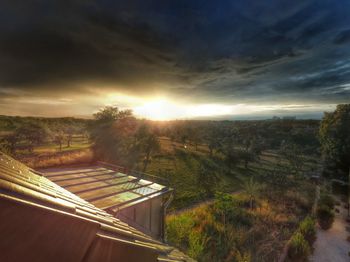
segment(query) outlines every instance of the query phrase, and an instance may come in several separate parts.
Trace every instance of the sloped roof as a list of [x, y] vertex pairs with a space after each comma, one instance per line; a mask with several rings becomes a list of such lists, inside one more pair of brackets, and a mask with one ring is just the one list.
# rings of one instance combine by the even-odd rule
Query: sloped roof
[[108, 262], [125, 261], [194, 261], [176, 249], [153, 239], [122, 222], [106, 212], [63, 188], [46, 178], [36, 174], [29, 168], [17, 161], [0, 152], [0, 230], [1, 234], [0, 243], [0, 261], [9, 261], [13, 262], [20, 261], [67, 261], [104, 261]]
[[153, 182], [119, 172], [117, 166], [102, 164], [97, 164], [93, 165], [59, 168], [52, 168], [39, 170], [45, 177], [96, 206], [97, 207], [107, 211], [109, 213], [113, 214], [126, 207], [128, 207], [168, 193], [172, 191], [170, 188]]

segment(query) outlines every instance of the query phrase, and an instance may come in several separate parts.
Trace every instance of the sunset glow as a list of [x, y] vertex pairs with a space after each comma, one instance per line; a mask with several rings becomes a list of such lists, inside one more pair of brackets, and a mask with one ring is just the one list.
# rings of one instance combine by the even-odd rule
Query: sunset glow
[[192, 104], [193, 105], [178, 104], [168, 100], [164, 99], [159, 99], [146, 102], [140, 106], [133, 107], [134, 113], [138, 116], [154, 120], [164, 120], [183, 119], [187, 119], [199, 117], [209, 117], [216, 116], [234, 114], [234, 107], [232, 106], [221, 105], [211, 104], [198, 104], [200, 105]]
[[144, 118], [146, 118], [154, 120], [167, 120], [175, 118], [182, 114], [181, 109], [182, 108], [178, 106], [169, 102], [169, 101], [161, 99], [162, 100], [156, 100], [144, 103], [143, 105], [135, 107], [134, 110], [135, 114]]
[[122, 104], [123, 100], [123, 109], [129, 108], [133, 110], [134, 114], [138, 117], [154, 120], [196, 119], [212, 119], [231, 116], [234, 118], [237, 117], [243, 117], [251, 115], [262, 116], [271, 114], [280, 115], [298, 115], [301, 113], [305, 113], [317, 111], [329, 111], [335, 108], [335, 104], [326, 105], [320, 104], [302, 105], [304, 104], [271, 104], [267, 105], [247, 104], [242, 103], [233, 105], [225, 104], [203, 103], [183, 103], [175, 102], [175, 99], [164, 97], [149, 98], [129, 96], [120, 94], [110, 94], [105, 101], [104, 105], [116, 106]]

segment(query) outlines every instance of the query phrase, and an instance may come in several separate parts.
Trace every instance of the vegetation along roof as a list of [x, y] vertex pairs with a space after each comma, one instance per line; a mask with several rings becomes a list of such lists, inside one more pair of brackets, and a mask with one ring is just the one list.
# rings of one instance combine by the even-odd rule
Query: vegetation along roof
[[165, 244], [155, 240], [115, 218], [105, 211], [86, 201], [46, 178], [33, 172], [30, 168], [0, 152], [0, 230], [1, 234], [0, 243], [0, 261], [89, 261], [185, 261], [193, 261], [178, 250]]

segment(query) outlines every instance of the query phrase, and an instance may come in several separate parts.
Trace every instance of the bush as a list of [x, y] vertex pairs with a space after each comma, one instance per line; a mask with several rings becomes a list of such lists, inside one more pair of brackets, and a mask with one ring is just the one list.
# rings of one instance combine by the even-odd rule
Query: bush
[[205, 250], [207, 239], [208, 238], [204, 235], [198, 230], [194, 230], [190, 233], [189, 234], [189, 247], [187, 252], [189, 256], [197, 260], [198, 260], [202, 257]]
[[316, 238], [316, 233], [315, 220], [312, 218], [308, 216], [300, 223], [299, 228], [299, 232], [303, 235], [305, 239], [309, 244], [311, 247]]
[[179, 216], [174, 216], [168, 219], [166, 228], [167, 238], [170, 243], [178, 247], [188, 247], [189, 243], [189, 234], [192, 230], [194, 226], [194, 222], [191, 216], [191, 215], [186, 214], [182, 214]]
[[310, 253], [310, 247], [308, 243], [305, 239], [303, 235], [299, 232], [298, 232], [294, 234], [291, 239], [288, 251], [288, 255], [292, 260], [293, 261], [306, 261]]
[[213, 206], [214, 216], [221, 221], [227, 221], [224, 223], [229, 223], [237, 225], [246, 226], [251, 226], [253, 223], [253, 219], [252, 215], [243, 208], [239, 207], [242, 205], [242, 200], [237, 199], [233, 196], [229, 194], [221, 193], [217, 193], [215, 201]]
[[328, 195], [321, 195], [321, 196], [318, 203], [321, 207], [321, 205], [327, 206], [329, 209], [333, 209], [335, 205], [335, 201], [333, 197], [327, 194]]
[[317, 209], [317, 219], [319, 224], [322, 229], [327, 230], [331, 227], [334, 221], [334, 214], [330, 208], [328, 206], [324, 205], [320, 205]]

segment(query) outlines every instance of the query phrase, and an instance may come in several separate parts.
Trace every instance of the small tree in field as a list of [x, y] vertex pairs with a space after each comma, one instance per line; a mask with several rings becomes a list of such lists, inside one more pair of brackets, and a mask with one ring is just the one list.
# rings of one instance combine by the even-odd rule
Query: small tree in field
[[218, 177], [215, 171], [215, 168], [212, 162], [208, 160], [202, 160], [200, 165], [199, 168], [197, 176], [197, 182], [200, 187], [204, 190], [205, 196], [209, 196], [207, 197], [213, 196], [217, 182], [218, 182]]
[[253, 204], [260, 191], [261, 187], [259, 183], [255, 182], [252, 177], [249, 180], [245, 181], [242, 185], [243, 191], [248, 195], [249, 199], [250, 210], [251, 209], [253, 209]]
[[281, 146], [280, 153], [288, 162], [291, 169], [295, 175], [301, 175], [304, 167], [305, 160], [302, 154], [302, 149], [298, 146], [296, 144], [286, 143]]
[[35, 146], [38, 146], [44, 143], [48, 139], [50, 135], [50, 131], [47, 126], [41, 123], [32, 122], [28, 122], [23, 125], [18, 129], [15, 132], [16, 136], [26, 143], [27, 148], [29, 152], [32, 152]]
[[160, 145], [158, 137], [153, 133], [150, 130], [148, 126], [144, 125], [139, 128], [139, 129], [136, 134], [136, 138], [138, 142], [141, 152], [143, 152], [144, 156], [144, 161], [143, 172], [146, 172], [148, 164], [149, 164], [152, 154], [159, 151], [160, 149]]
[[237, 152], [239, 159], [243, 161], [244, 163], [245, 168], [248, 169], [248, 165], [250, 161], [251, 162], [255, 160], [255, 154], [248, 149], [249, 150], [243, 149], [245, 150], [237, 150]]
[[195, 128], [190, 128], [187, 130], [188, 138], [194, 145], [195, 147], [195, 151], [199, 150], [198, 149], [198, 146], [201, 141], [200, 133], [199, 133], [198, 129], [194, 127]]
[[209, 130], [205, 136], [205, 140], [208, 146], [209, 152], [209, 156], [212, 157], [213, 155], [214, 150], [216, 150], [220, 149], [221, 145], [221, 139], [219, 130], [213, 127]]
[[54, 137], [54, 141], [59, 147], [59, 151], [62, 151], [62, 146], [64, 142], [65, 138], [65, 136], [63, 132], [61, 131], [59, 131]]
[[74, 136], [75, 131], [73, 127], [67, 127], [65, 130], [65, 135], [67, 136], [65, 136], [67, 144], [68, 149], [71, 145], [73, 138], [73, 134]]

